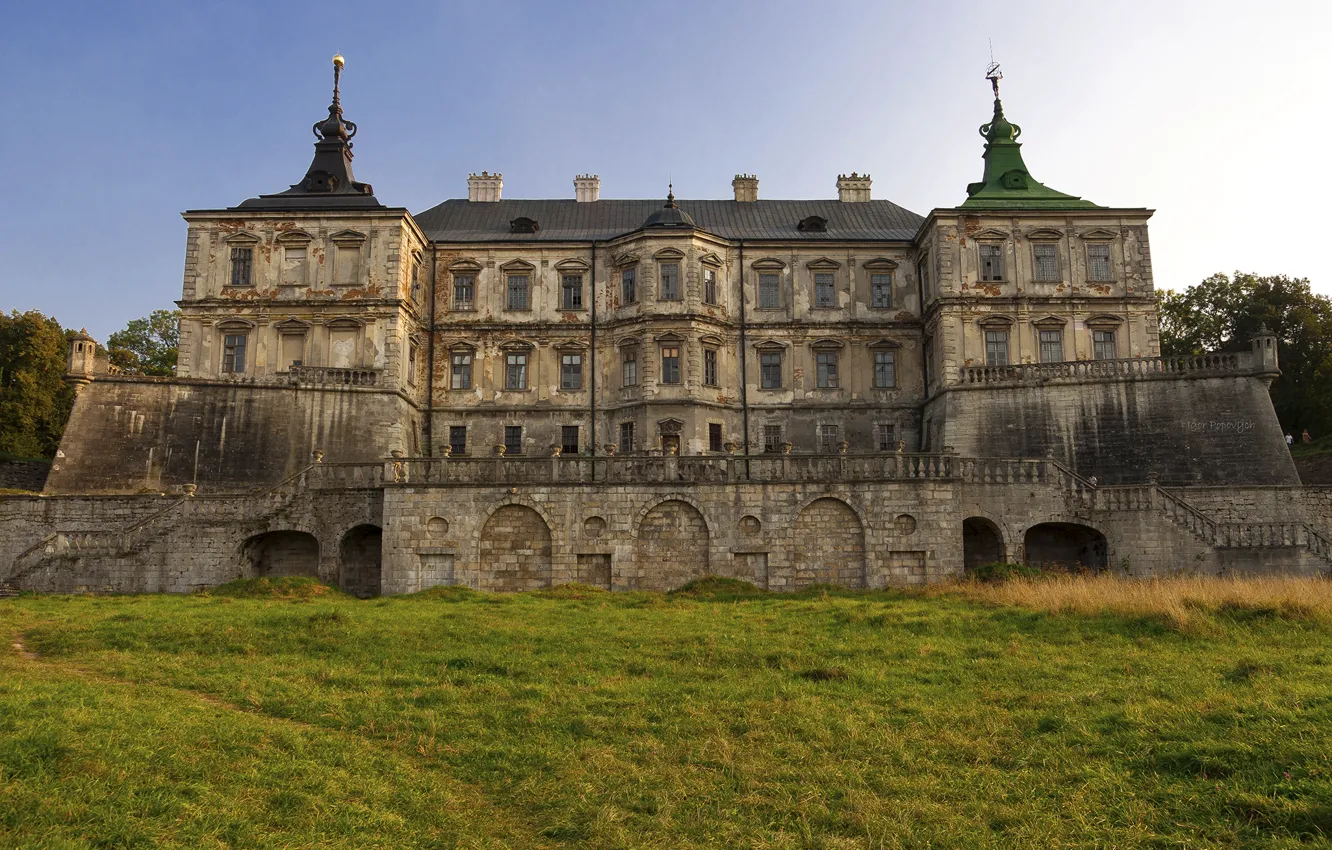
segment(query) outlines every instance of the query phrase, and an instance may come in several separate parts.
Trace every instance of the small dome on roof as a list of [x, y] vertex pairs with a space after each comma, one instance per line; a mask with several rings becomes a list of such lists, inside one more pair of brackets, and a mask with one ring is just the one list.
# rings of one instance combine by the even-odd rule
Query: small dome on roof
[[662, 227], [695, 227], [695, 223], [691, 216], [680, 209], [675, 202], [672, 185], [669, 190], [666, 204], [647, 218], [643, 224], [643, 228]]

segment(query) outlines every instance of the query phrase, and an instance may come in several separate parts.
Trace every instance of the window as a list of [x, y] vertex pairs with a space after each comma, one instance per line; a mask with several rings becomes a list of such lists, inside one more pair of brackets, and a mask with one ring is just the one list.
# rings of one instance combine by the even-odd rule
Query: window
[[892, 292], [893, 276], [889, 273], [871, 273], [870, 277], [871, 291], [871, 307], [877, 309], [887, 309], [892, 307]]
[[561, 430], [561, 454], [577, 455], [580, 451], [580, 426], [576, 425], [564, 425]]
[[776, 453], [781, 451], [782, 437], [782, 426], [778, 424], [769, 424], [763, 426], [763, 451], [766, 453]]
[[224, 333], [223, 342], [222, 372], [232, 374], [245, 373], [246, 357], [247, 334], [239, 332]]
[[681, 382], [680, 363], [680, 348], [676, 345], [662, 346], [662, 363], [661, 382], [667, 384], [677, 384]]
[[775, 273], [760, 273], [759, 278], [759, 309], [780, 309], [780, 302], [779, 275]]
[[285, 369], [299, 368], [303, 365], [306, 336], [304, 328], [289, 327], [285, 328], [279, 327], [282, 357], [280, 362]]
[[508, 353], [506, 359], [505, 390], [527, 390], [527, 353]]
[[571, 353], [561, 355], [561, 390], [577, 390], [582, 388], [582, 354]]
[[583, 276], [579, 274], [563, 274], [562, 279], [562, 310], [583, 310]]
[[408, 342], [407, 373], [407, 383], [415, 386], [417, 374], [417, 348], [415, 344]]
[[419, 301], [420, 291], [420, 279], [419, 281], [420, 266], [418, 262], [413, 261], [411, 265], [410, 274], [410, 298], [414, 301]]
[[1057, 363], [1063, 361], [1062, 336], [1062, 330], [1038, 330], [1039, 338], [1040, 360], [1044, 363]]
[[931, 385], [934, 371], [933, 350], [932, 338], [927, 337], [923, 343], [922, 360], [924, 381], [927, 388]]
[[831, 308], [836, 306], [835, 283], [835, 276], [831, 273], [814, 273], [815, 292], [814, 307], [819, 308]]
[[622, 368], [622, 386], [627, 387], [638, 386], [637, 355], [635, 351], [626, 351], [623, 353]]
[[252, 267], [253, 249], [249, 247], [232, 247], [231, 252], [231, 287], [246, 287], [252, 285]]
[[709, 348], [705, 348], [703, 352], [704, 364], [704, 374], [703, 381], [704, 385], [714, 387], [719, 385], [718, 374], [718, 353], [716, 349]]
[[622, 299], [622, 304], [629, 304], [635, 303], [637, 299], [636, 284], [636, 268], [628, 268], [621, 271]]
[[892, 388], [896, 386], [895, 365], [895, 351], [874, 351], [873, 356], [873, 387], [878, 388]]
[[817, 431], [818, 443], [818, 452], [822, 454], [832, 454], [840, 451], [841, 433], [839, 424], [820, 424]]
[[1009, 339], [1008, 330], [985, 330], [986, 356], [986, 366], [1000, 367], [1009, 365], [1009, 348], [1008, 343]]
[[619, 427], [619, 444], [618, 448], [621, 453], [632, 453], [634, 450], [634, 422], [622, 422]]
[[1097, 360], [1117, 359], [1117, 352], [1115, 342], [1115, 332], [1111, 330], [1093, 330], [1093, 357]]
[[917, 269], [922, 291], [927, 296], [931, 294], [928, 255], [918, 263]]
[[357, 356], [358, 340], [361, 334], [361, 327], [354, 322], [343, 320], [337, 320], [328, 324], [329, 345], [328, 364], [336, 368], [353, 368], [359, 365]]
[[467, 390], [472, 388], [472, 371], [473, 355], [469, 352], [453, 352], [452, 357], [451, 382], [450, 387], [454, 390]]
[[675, 262], [665, 262], [660, 264], [660, 281], [659, 300], [682, 300], [679, 275], [679, 264]]
[[519, 426], [509, 425], [504, 427], [504, 443], [506, 454], [523, 454], [523, 427]]
[[354, 245], [336, 245], [334, 256], [334, 281], [336, 285], [352, 286], [357, 284], [360, 280], [360, 273], [361, 247], [359, 243]]
[[709, 451], [718, 452], [724, 451], [722, 425], [719, 423], [709, 423], [708, 427], [709, 435]]
[[512, 274], [507, 276], [507, 308], [511, 310], [529, 310], [529, 300], [530, 278], [527, 274]]
[[782, 385], [782, 355], [780, 351], [768, 351], [760, 353], [761, 389], [779, 389]]
[[818, 351], [816, 355], [816, 387], [823, 389], [839, 387], [838, 363], [838, 353], [833, 351]]
[[979, 248], [981, 265], [981, 281], [1000, 281], [1004, 280], [1003, 268], [1002, 246], [997, 244], [981, 244]]
[[467, 427], [454, 425], [449, 427], [449, 442], [450, 450], [452, 455], [465, 455], [467, 452]]
[[708, 268], [703, 271], [704, 284], [703, 291], [703, 302], [710, 305], [715, 305], [718, 303], [717, 282], [717, 273], [715, 269]]
[[459, 274], [454, 276], [454, 310], [472, 310], [474, 306], [475, 276], [471, 274]]
[[1113, 280], [1111, 273], [1110, 260], [1110, 245], [1105, 243], [1093, 243], [1087, 245], [1088, 279], [1092, 281], [1109, 281]]
[[283, 254], [283, 265], [280, 282], [284, 285], [293, 285], [304, 286], [307, 281], [307, 248], [302, 244], [301, 246], [285, 246]]
[[1035, 280], [1039, 282], [1054, 282], [1060, 280], [1057, 257], [1057, 246], [1052, 243], [1038, 243], [1033, 246], [1035, 269]]
[[895, 424], [889, 423], [878, 423], [876, 427], [876, 431], [878, 450], [884, 452], [895, 451], [897, 444], [896, 428]]

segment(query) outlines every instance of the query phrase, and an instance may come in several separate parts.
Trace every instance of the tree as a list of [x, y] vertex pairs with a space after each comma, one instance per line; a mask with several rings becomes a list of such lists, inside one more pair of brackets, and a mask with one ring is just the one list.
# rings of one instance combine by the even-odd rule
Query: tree
[[1308, 279], [1292, 279], [1283, 275], [1261, 276], [1236, 272], [1232, 278], [1218, 273], [1181, 293], [1165, 291], [1160, 299], [1162, 353], [1169, 355], [1248, 350], [1251, 339], [1263, 325], [1277, 336], [1281, 376], [1272, 383], [1271, 394], [1279, 420], [1288, 433], [1298, 433], [1306, 428], [1316, 435], [1332, 433], [1332, 299], [1312, 292]]
[[123, 375], [170, 376], [175, 372], [179, 334], [180, 310], [155, 310], [146, 318], [139, 318], [129, 321], [125, 328], [112, 334], [108, 339], [107, 347], [111, 364], [119, 368]]
[[16, 310], [7, 316], [0, 312], [0, 451], [23, 457], [54, 457], [72, 405], [73, 391], [63, 380], [67, 361], [68, 334], [57, 320], [35, 311], [20, 313]]

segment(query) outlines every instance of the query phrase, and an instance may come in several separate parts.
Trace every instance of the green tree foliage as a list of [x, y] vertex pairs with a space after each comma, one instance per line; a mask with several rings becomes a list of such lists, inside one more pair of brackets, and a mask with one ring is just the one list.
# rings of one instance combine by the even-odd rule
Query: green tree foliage
[[57, 320], [36, 311], [20, 313], [16, 310], [7, 316], [0, 312], [0, 452], [25, 457], [54, 457], [72, 405], [73, 391], [63, 380], [67, 359], [68, 335]]
[[131, 320], [126, 327], [110, 336], [107, 345], [111, 364], [119, 368], [123, 375], [172, 376], [176, 368], [180, 310], [155, 310], [148, 317]]
[[1284, 276], [1261, 276], [1236, 272], [1233, 277], [1218, 273], [1181, 293], [1163, 292], [1160, 301], [1162, 353], [1171, 355], [1247, 350], [1260, 326], [1266, 325], [1277, 337], [1281, 376], [1273, 382], [1271, 392], [1277, 415], [1287, 432], [1298, 433], [1306, 429], [1318, 437], [1332, 432], [1332, 299], [1312, 292], [1308, 279], [1294, 279]]

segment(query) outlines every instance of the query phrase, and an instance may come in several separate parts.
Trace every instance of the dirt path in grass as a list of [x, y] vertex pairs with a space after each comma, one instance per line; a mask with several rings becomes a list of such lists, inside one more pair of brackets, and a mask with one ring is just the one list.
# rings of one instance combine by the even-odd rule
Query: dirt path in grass
[[15, 631], [10, 636], [10, 654], [0, 652], [0, 670], [17, 668], [21, 672], [38, 672], [47, 677], [53, 674], [75, 677], [108, 688], [126, 689], [139, 698], [152, 698], [153, 692], [242, 716], [251, 721], [257, 721], [268, 728], [288, 730], [307, 736], [352, 736], [364, 745], [383, 752], [428, 775], [446, 789], [453, 799], [463, 801], [477, 816], [477, 821], [487, 823], [494, 832], [487, 837], [498, 839], [502, 837], [513, 845], [528, 848], [547, 848], [552, 846], [540, 838], [541, 828], [527, 820], [520, 812], [495, 806], [482, 788], [447, 774], [447, 766], [437, 760], [425, 758], [410, 747], [359, 733], [354, 730], [333, 728], [295, 719], [273, 716], [253, 707], [236, 704], [214, 695], [160, 683], [141, 683], [128, 681], [98, 670], [42, 656], [28, 647], [23, 632]]

